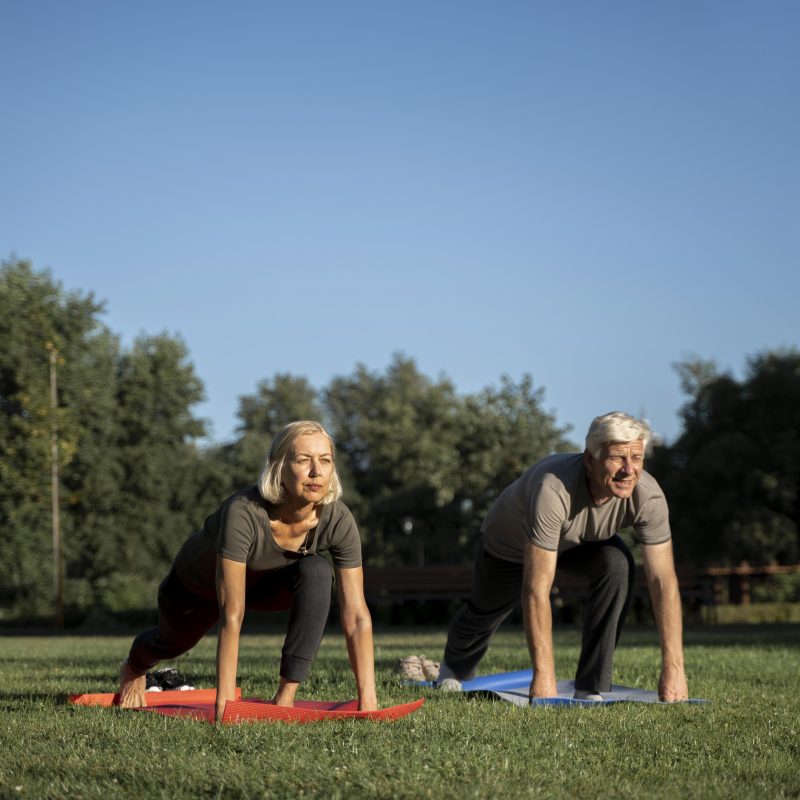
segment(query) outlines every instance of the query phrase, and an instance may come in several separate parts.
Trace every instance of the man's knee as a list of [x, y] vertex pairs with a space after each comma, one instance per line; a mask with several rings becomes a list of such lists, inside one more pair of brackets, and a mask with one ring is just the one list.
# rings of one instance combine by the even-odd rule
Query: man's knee
[[635, 561], [626, 546], [618, 547], [613, 544], [602, 548], [602, 574], [599, 580], [598, 587], [606, 587], [606, 591], [613, 591], [616, 596], [630, 599], [633, 589], [635, 577]]
[[632, 555], [625, 545], [619, 546], [613, 545], [603, 548], [607, 571], [611, 574], [621, 579], [631, 579], [635, 570], [635, 563]]

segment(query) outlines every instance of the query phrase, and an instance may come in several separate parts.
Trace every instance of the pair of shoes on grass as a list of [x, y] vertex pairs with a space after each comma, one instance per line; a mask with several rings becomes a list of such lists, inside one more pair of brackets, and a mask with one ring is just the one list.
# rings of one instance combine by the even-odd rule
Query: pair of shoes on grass
[[146, 674], [146, 692], [156, 692], [176, 690], [184, 691], [196, 688], [189, 683], [186, 679], [177, 669], [170, 667], [165, 667]]
[[406, 680], [417, 681], [435, 681], [439, 674], [439, 663], [428, 658], [424, 655], [411, 655], [400, 659], [397, 665], [397, 670]]

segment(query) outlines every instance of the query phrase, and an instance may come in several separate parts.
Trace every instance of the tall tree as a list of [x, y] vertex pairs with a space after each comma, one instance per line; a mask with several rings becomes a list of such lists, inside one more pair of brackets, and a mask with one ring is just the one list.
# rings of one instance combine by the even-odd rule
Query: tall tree
[[464, 399], [459, 447], [461, 486], [459, 494], [459, 507], [467, 511], [462, 516], [462, 531], [458, 541], [470, 547], [477, 541], [480, 525], [487, 511], [501, 491], [520, 476], [526, 468], [549, 454], [581, 449], [567, 438], [570, 428], [558, 426], [555, 415], [543, 410], [544, 387], [535, 388], [531, 375], [524, 375], [518, 384], [506, 376], [501, 377], [499, 388], [489, 387]]
[[326, 401], [355, 492], [348, 496], [365, 535], [370, 563], [456, 562], [471, 560], [482, 517], [497, 494], [530, 464], [550, 452], [570, 447], [552, 416], [541, 410], [542, 390], [534, 390], [531, 377], [526, 376], [518, 385], [504, 377], [500, 389], [488, 388], [474, 396], [458, 397], [450, 380], [440, 377], [436, 382], [419, 373], [413, 360], [398, 354], [382, 376], [359, 366], [351, 377], [334, 379], [327, 390]]
[[277, 373], [271, 378], [263, 380], [258, 384], [255, 394], [240, 397], [238, 413], [239, 423], [237, 427], [238, 438], [230, 444], [215, 449], [216, 457], [226, 464], [229, 478], [228, 490], [232, 492], [254, 483], [262, 467], [272, 438], [279, 429], [290, 422], [303, 419], [323, 421], [323, 412], [318, 401], [317, 392], [304, 377], [296, 377], [286, 373]]
[[196, 440], [205, 434], [204, 423], [193, 415], [191, 408], [203, 398], [203, 387], [188, 359], [188, 350], [180, 338], [162, 335], [138, 337], [130, 352], [122, 355], [119, 361], [117, 383], [118, 451], [120, 483], [115, 519], [117, 531], [95, 555], [95, 575], [104, 577], [100, 583], [103, 604], [113, 609], [133, 605], [138, 598], [148, 606], [155, 598], [149, 596], [188, 534], [203, 524], [204, 517], [213, 510], [208, 504], [217, 501], [219, 474], [199, 466], [202, 459]]
[[374, 563], [420, 558], [418, 547], [421, 540], [430, 549], [435, 546], [436, 518], [441, 509], [453, 501], [459, 482], [458, 441], [458, 418], [459, 402], [451, 383], [444, 378], [435, 382], [420, 373], [412, 359], [396, 354], [383, 376], [359, 365], [352, 376], [333, 379], [326, 393], [326, 401], [343, 459], [346, 463], [352, 487], [347, 501], [354, 507], [365, 538], [368, 558]]
[[[29, 262], [12, 258], [0, 267], [0, 338], [4, 342], [0, 355], [0, 525], [3, 531], [0, 570], [1, 602], [10, 607], [24, 608], [27, 614], [47, 614], [52, 608], [53, 566], [51, 529], [50, 438], [53, 424], [58, 429], [58, 459], [61, 470], [80, 461], [77, 455], [81, 442], [91, 437], [92, 417], [76, 411], [86, 397], [101, 405], [108, 400], [109, 384], [96, 376], [108, 377], [108, 354], [116, 345], [97, 318], [103, 307], [90, 295], [65, 291], [49, 271], [35, 272]], [[49, 389], [50, 349], [55, 349], [59, 392], [55, 410], [51, 409]], [[64, 499], [65, 509], [74, 501], [69, 491]], [[65, 530], [69, 530], [69, 516], [64, 514]]]
[[674, 445], [657, 448], [649, 468], [663, 484], [669, 500], [679, 558], [731, 564], [743, 559], [761, 563], [774, 559], [795, 563], [800, 555], [800, 353], [796, 350], [760, 353], [748, 359], [743, 380], [738, 380], [706, 361], [689, 361], [676, 366], [689, 399], [682, 411], [684, 430]]

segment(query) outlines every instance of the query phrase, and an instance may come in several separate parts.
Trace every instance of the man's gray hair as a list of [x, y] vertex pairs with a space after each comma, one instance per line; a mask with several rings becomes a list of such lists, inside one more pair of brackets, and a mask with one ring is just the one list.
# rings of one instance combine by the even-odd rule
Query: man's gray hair
[[592, 421], [587, 434], [585, 448], [594, 458], [599, 459], [603, 458], [603, 448], [611, 442], [628, 442], [641, 440], [646, 453], [652, 433], [647, 423], [623, 412], [616, 411], [599, 416]]
[[[295, 440], [301, 436], [312, 434], [323, 434], [328, 438], [331, 448], [331, 454], [335, 459], [335, 445], [331, 436], [320, 423], [308, 420], [300, 420], [288, 424], [278, 431], [273, 438], [268, 455], [257, 482], [260, 494], [266, 500], [272, 503], [278, 503], [285, 498], [281, 478], [283, 468], [287, 458], [290, 454]], [[342, 494], [342, 487], [334, 461], [329, 489], [321, 503], [327, 504], [338, 500]]]

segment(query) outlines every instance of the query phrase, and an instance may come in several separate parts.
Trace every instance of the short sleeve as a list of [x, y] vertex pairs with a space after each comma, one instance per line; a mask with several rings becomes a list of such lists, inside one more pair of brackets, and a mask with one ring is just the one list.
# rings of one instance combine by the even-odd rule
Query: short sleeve
[[540, 548], [551, 551], [558, 551], [563, 526], [566, 516], [566, 511], [563, 500], [553, 488], [542, 482], [532, 494], [529, 501], [526, 530], [529, 539]]
[[255, 518], [249, 511], [246, 503], [234, 499], [223, 511], [217, 543], [217, 551], [219, 555], [234, 561], [246, 563], [253, 549], [257, 535]]
[[658, 544], [668, 541], [671, 537], [669, 521], [668, 505], [663, 494], [659, 492], [649, 497], [645, 502], [634, 520], [634, 531], [637, 539], [643, 544]]
[[340, 568], [353, 568], [362, 566], [361, 540], [355, 519], [349, 509], [345, 505], [340, 505], [341, 513], [335, 516], [330, 536], [328, 549], [335, 567]]

